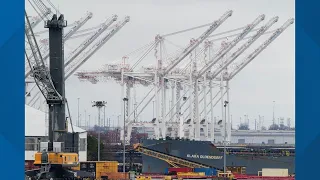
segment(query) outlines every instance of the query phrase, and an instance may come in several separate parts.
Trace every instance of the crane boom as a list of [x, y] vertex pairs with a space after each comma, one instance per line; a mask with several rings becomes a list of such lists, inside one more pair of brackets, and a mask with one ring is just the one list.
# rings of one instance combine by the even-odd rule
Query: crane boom
[[[85, 49], [104, 31], [117, 19], [117, 17], [115, 14], [110, 21], [110, 19], [107, 20], [95, 34], [90, 37], [75, 50], [70, 54], [73, 55], [70, 59], [69, 58], [66, 64], [65, 62], [65, 73], [66, 75], [65, 79], [67, 79], [66, 77], [69, 76], [68, 77], [72, 74], [68, 75], [68, 70], [69, 71], [76, 71], [71, 70], [74, 67], [69, 67], [68, 65], [75, 60], [78, 55]], [[39, 92], [37, 92], [29, 102], [28, 104], [30, 105], [33, 101], [33, 103], [37, 102], [33, 100], [37, 100], [36, 97], [38, 96]], [[87, 60], [84, 61], [86, 61], [93, 55], [90, 55], [90, 57], [86, 57], [82, 58]], [[78, 68], [81, 66], [77, 67]]]
[[223, 15], [216, 21], [211, 25], [209, 29], [203, 33], [200, 37], [196, 39], [194, 43], [189, 45], [178, 57], [173, 60], [173, 63], [166, 68], [165, 69], [163, 73], [163, 75], [166, 75], [189, 54], [201, 43], [214, 31], [227, 19], [232, 15], [233, 11], [231, 10], [229, 11], [228, 11]]
[[292, 24], [294, 23], [294, 19], [292, 18], [288, 20], [279, 28], [261, 45], [257, 48], [250, 54], [245, 58], [244, 59], [240, 65], [238, 65], [236, 69], [232, 72], [230, 74], [228, 79], [231, 79], [238, 73], [249, 63], [257, 56], [272, 42], [285, 30]]
[[47, 67], [46, 67], [42, 57], [36, 40], [32, 29], [30, 23], [29, 19], [27, 15], [27, 12], [25, 10], [25, 15], [27, 23], [27, 28], [29, 28], [29, 31], [25, 31], [28, 43], [29, 44], [31, 49], [34, 56], [34, 61], [33, 61], [27, 57], [29, 56], [25, 53], [27, 59], [33, 75], [35, 82], [46, 99], [48, 101], [54, 102], [62, 100], [62, 96], [58, 93], [53, 84], [50, 73], [49, 72]]
[[229, 43], [228, 43], [226, 47], [222, 47], [220, 51], [216, 54], [210, 62], [200, 70], [197, 76], [198, 77], [200, 77], [206, 72], [215, 64], [228, 52], [239, 42], [255, 27], [262, 21], [265, 19], [265, 15], [263, 14], [259, 16], [250, 24], [248, 25], [247, 26], [234, 40]]
[[[44, 13], [41, 15], [36, 17], [36, 20], [33, 22], [31, 22], [31, 26], [30, 26], [32, 29], [36, 27], [42, 20], [42, 18], [47, 16], [51, 13], [51, 9], [49, 8], [47, 8], [45, 13]], [[24, 29], [27, 31], [29, 31], [29, 27], [28, 29]]]
[[[65, 42], [79, 29], [90, 19], [92, 18], [92, 13], [90, 12], [86, 14], [85, 18], [81, 18], [81, 19], [78, 24], [77, 24], [71, 29], [63, 36], [64, 42]], [[49, 50], [45, 56], [44, 55], [44, 60], [46, 60], [49, 56]]]
[[222, 66], [223, 67], [218, 68], [218, 69], [211, 73], [210, 78], [214, 78], [224, 69], [231, 63], [242, 53], [249, 47], [265, 32], [274, 24], [278, 21], [279, 18], [277, 17], [273, 17], [268, 23], [263, 26], [257, 31], [255, 35], [254, 35], [244, 44], [233, 53], [231, 55]]
[[65, 66], [66, 67], [71, 63], [72, 63], [75, 58], [84, 50], [105, 31], [111, 24], [117, 20], [118, 16], [117, 15], [113, 15], [111, 19], [107, 19], [105, 23], [103, 23], [101, 27], [91, 36], [88, 38], [73, 51], [71, 53], [67, 59], [67, 63], [66, 61]]
[[[87, 13], [85, 17], [80, 19], [77, 24], [70, 29], [64, 36], [63, 39], [64, 37], [64, 42], [65, 42], [79, 29], [89, 20], [92, 18], [92, 13], [90, 12], [88, 13]], [[43, 60], [46, 60], [49, 56], [49, 50], [48, 50], [44, 52]], [[26, 78], [31, 74], [31, 70], [30, 70], [26, 72], [25, 77]], [[27, 58], [31, 59], [33, 58], [33, 54], [32, 54]]]
[[67, 76], [65, 76], [65, 79], [69, 78], [79, 67], [83, 64], [97, 51], [106, 43], [109, 39], [123, 27], [126, 23], [130, 21], [130, 17], [128, 16], [126, 16], [124, 21], [115, 27], [115, 29], [113, 29], [99, 41], [89, 50], [84, 54], [80, 61], [76, 62], [73, 64], [67, 67], [66, 70]]
[[93, 15], [92, 12], [87, 12], [86, 16], [85, 17], [80, 19], [80, 20], [76, 22], [76, 25], [71, 28], [69, 32], [64, 35], [64, 38], [65, 40], [68, 39], [77, 31], [88, 21], [92, 18]]

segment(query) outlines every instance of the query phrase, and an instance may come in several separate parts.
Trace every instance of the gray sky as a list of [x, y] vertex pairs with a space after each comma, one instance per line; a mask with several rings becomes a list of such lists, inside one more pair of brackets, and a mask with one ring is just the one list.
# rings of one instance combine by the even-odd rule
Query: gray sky
[[[156, 34], [165, 34], [209, 23], [217, 19], [228, 10], [234, 10], [233, 15], [212, 34], [241, 27], [252, 22], [259, 14], [265, 14], [267, 19], [260, 24], [266, 23], [272, 16], [279, 16], [279, 21], [271, 29], [281, 26], [286, 20], [295, 16], [294, 9], [294, 0], [211, 0], [184, 0], [176, 1], [164, 0], [160, 1], [150, 0], [129, 1], [125, 0], [51, 0], [64, 15], [69, 24], [79, 19], [88, 11], [93, 12], [93, 18], [82, 28], [95, 27], [114, 14], [119, 15], [118, 20], [122, 20], [128, 14], [131, 18], [130, 22], [126, 25], [113, 37], [87, 62], [79, 70], [95, 70], [105, 64], [121, 60], [122, 56], [154, 40]], [[248, 114], [252, 123], [259, 114], [265, 117], [264, 125], [271, 125], [272, 119], [273, 100], [275, 103], [275, 116], [289, 118], [295, 121], [294, 78], [294, 64], [295, 60], [294, 51], [295, 42], [294, 25], [292, 25], [264, 51], [230, 82], [231, 92], [231, 101], [230, 105], [234, 126], [239, 123], [244, 114]], [[66, 91], [74, 122], [77, 118], [77, 98], [80, 97], [80, 112], [84, 120], [84, 109], [91, 115], [91, 126], [94, 122], [94, 118], [97, 114], [97, 110], [91, 107], [91, 100], [103, 100], [108, 101], [106, 116], [111, 118], [115, 125], [117, 117], [120, 113], [121, 100], [119, 84], [112, 82], [93, 84], [79, 81], [76, 77], [72, 77], [66, 81]], [[207, 28], [202, 29], [173, 37], [170, 41], [182, 46], [186, 46], [191, 38], [196, 38]], [[85, 38], [71, 40], [66, 43], [66, 55], [80, 44]], [[152, 105], [140, 116], [144, 120], [150, 120], [152, 115]], [[247, 55], [270, 35], [266, 35], [259, 40], [243, 54]], [[154, 64], [155, 58], [151, 56], [144, 60], [143, 64]], [[221, 117], [220, 106], [216, 106], [215, 115]], [[146, 92], [145, 88], [139, 88], [139, 92]], [[137, 97], [138, 101], [144, 94], [140, 93]], [[41, 24], [36, 30], [42, 30]], [[251, 124], [252, 129], [255, 124]]]

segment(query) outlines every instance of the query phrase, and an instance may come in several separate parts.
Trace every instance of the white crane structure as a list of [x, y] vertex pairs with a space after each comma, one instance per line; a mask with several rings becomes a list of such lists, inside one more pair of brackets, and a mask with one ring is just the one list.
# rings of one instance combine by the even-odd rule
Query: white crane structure
[[[123, 63], [106, 65], [102, 70], [97, 71], [79, 72], [75, 74], [81, 80], [88, 80], [94, 84], [104, 79], [113, 80], [120, 82], [122, 95], [121, 102], [123, 97], [127, 98], [125, 110], [121, 105], [121, 112], [127, 128], [126, 141], [128, 143], [131, 137], [131, 129], [137, 127], [150, 127], [154, 128], [154, 138], [158, 139], [167, 137], [178, 138], [187, 138], [197, 140], [206, 140], [215, 141], [214, 132], [216, 130], [220, 131], [226, 142], [230, 142], [231, 135], [229, 85], [230, 80], [236, 75], [284, 31], [294, 20], [290, 19], [282, 26], [276, 30], [266, 31], [278, 21], [278, 17], [273, 17], [265, 24], [258, 28], [254, 29], [261, 22], [265, 19], [265, 15], [260, 15], [251, 23], [241, 28], [237, 28], [235, 31], [242, 30], [238, 34], [226, 36], [228, 38], [235, 37], [230, 41], [223, 42], [221, 46], [217, 51], [213, 50], [213, 42], [224, 38], [212, 40], [208, 38], [215, 36], [210, 34], [228, 18], [232, 15], [232, 11], [229, 11], [218, 20], [213, 23], [161, 36], [157, 35], [154, 43], [149, 44], [146, 49], [147, 53], [155, 49], [156, 66], [144, 67], [142, 71], [134, 71], [135, 67], [145, 57], [145, 53], [133, 66], [125, 63], [126, 55], [123, 59]], [[166, 65], [164, 65], [164, 42], [167, 36], [168, 36], [211, 25], [198, 39], [191, 39], [190, 44]], [[264, 43], [246, 57], [237, 66], [232, 66], [232, 63], [255, 42], [263, 35], [270, 33], [274, 33]], [[138, 117], [153, 100], [155, 107], [155, 112], [152, 120], [148, 121], [137, 121]], [[136, 102], [136, 95], [135, 86], [139, 84], [150, 88], [148, 92], [143, 94], [142, 99], [140, 103]], [[212, 109], [221, 101], [222, 111], [221, 117], [217, 123]], [[188, 65], [177, 67], [190, 54], [190, 62], [186, 63]], [[234, 51], [229, 53], [241, 41], [245, 42]], [[225, 111], [223, 106], [225, 98], [229, 103]], [[215, 89], [219, 90], [217, 94], [212, 91]], [[250, 32], [255, 34], [246, 37]], [[166, 94], [169, 89], [171, 94]], [[131, 95], [131, 89], [133, 89], [133, 95]], [[203, 61], [201, 66], [199, 60]], [[126, 133], [123, 129], [121, 133]], [[203, 44], [202, 48], [199, 44]]]
[[35, 11], [38, 15], [30, 21], [30, 26], [26, 25], [27, 29], [24, 30], [29, 31], [30, 31], [30, 28], [33, 29], [44, 19], [48, 19], [49, 16], [53, 15], [51, 9], [49, 8], [41, 1], [31, 0], [34, 2], [32, 2], [29, 0], [28, 1], [31, 6]]
[[[30, 22], [31, 24], [31, 28], [33, 29], [42, 21], [44, 17], [46, 17], [51, 14], [51, 9], [49, 8], [48, 7], [44, 13], [37, 16], [32, 19], [34, 20]], [[24, 30], [29, 31], [30, 29], [29, 30], [30, 26], [29, 28]]]

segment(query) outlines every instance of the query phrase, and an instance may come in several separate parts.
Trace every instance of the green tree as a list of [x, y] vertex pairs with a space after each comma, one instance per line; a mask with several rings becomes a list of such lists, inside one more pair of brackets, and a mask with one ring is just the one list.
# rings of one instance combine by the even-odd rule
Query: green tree
[[[87, 160], [90, 161], [97, 161], [98, 159], [98, 151], [97, 153], [98, 147], [98, 139], [95, 137], [91, 135], [90, 134], [87, 138]], [[100, 143], [100, 155], [104, 148], [104, 144], [102, 143]]]

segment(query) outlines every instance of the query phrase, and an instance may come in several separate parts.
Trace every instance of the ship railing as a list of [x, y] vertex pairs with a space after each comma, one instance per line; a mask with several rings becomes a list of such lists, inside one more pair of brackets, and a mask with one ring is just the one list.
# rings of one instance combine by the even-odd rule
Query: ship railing
[[262, 152], [236, 152], [228, 151], [227, 154], [232, 155], [248, 155], [263, 156], [295, 156], [295, 153], [289, 152], [290, 153], [286, 152], [280, 152], [282, 153], [276, 152], [266, 152], [268, 153]]
[[[234, 143], [227, 144], [227, 147], [246, 147], [250, 146], [267, 147], [275, 147], [284, 148], [282, 147], [290, 148], [294, 148], [295, 146], [295, 144], [271, 144], [255, 143], [247, 143], [243, 144], [235, 143]], [[220, 142], [216, 142], [215, 145], [216, 146], [224, 146], [224, 144]]]

